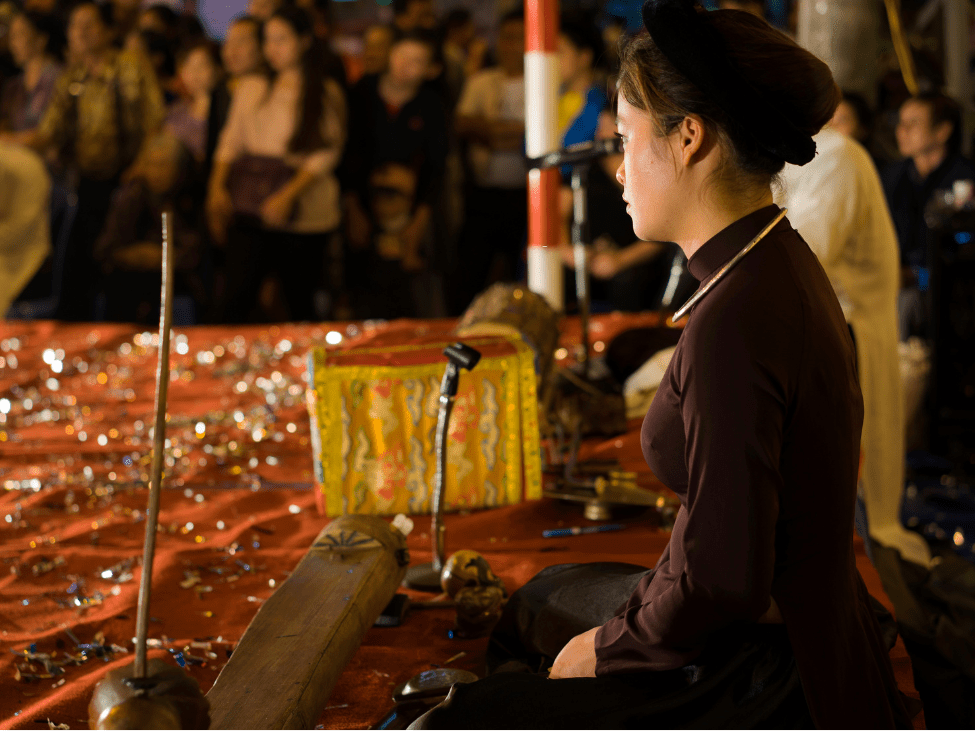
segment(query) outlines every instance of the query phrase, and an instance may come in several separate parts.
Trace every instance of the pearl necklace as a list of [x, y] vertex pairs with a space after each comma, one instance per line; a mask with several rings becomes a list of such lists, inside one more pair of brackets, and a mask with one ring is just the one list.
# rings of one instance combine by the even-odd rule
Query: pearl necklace
[[694, 293], [688, 301], [673, 314], [671, 322], [675, 324], [705, 295], [709, 292], [718, 281], [730, 270], [762, 239], [785, 217], [787, 210], [783, 208], [775, 218], [753, 239], [745, 246], [727, 263], [717, 273], [703, 288]]

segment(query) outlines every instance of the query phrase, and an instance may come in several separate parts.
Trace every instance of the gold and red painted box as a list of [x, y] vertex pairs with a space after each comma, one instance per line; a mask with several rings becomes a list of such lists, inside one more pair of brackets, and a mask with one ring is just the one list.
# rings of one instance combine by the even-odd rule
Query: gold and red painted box
[[[381, 333], [348, 349], [314, 348], [309, 355], [310, 386], [308, 393], [319, 507], [328, 517], [354, 513], [383, 515], [430, 513], [436, 467], [435, 441], [440, 385], [447, 362], [442, 349], [459, 339], [441, 331], [423, 335], [403, 330]], [[461, 372], [448, 430], [445, 510], [499, 507], [541, 497], [541, 464], [537, 388], [533, 353], [518, 337], [486, 336], [459, 338], [483, 356], [473, 370]]]

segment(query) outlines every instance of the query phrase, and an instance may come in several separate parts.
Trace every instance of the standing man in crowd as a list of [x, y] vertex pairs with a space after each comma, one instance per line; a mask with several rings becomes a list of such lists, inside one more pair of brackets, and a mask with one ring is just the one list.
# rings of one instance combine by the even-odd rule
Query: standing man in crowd
[[[349, 276], [356, 291], [358, 315], [368, 317], [429, 316], [431, 307], [437, 307], [429, 276], [420, 276], [432, 264], [434, 221], [439, 210], [448, 145], [447, 119], [442, 99], [427, 83], [436, 52], [436, 38], [428, 31], [416, 30], [404, 34], [393, 43], [387, 72], [364, 76], [349, 93], [349, 137], [343, 169], [344, 175], [349, 252]], [[389, 204], [393, 197], [407, 202], [405, 208]]]
[[493, 282], [514, 279], [517, 275], [527, 229], [526, 187], [527, 175], [524, 152], [525, 120], [524, 49], [524, 17], [520, 11], [514, 11], [501, 19], [496, 50], [497, 66], [476, 73], [465, 84], [456, 112], [456, 128], [458, 137], [467, 144], [467, 171], [470, 182], [465, 196], [466, 204], [464, 223], [459, 240], [459, 281], [455, 283], [455, 309], [464, 309], [477, 293]]
[[882, 175], [884, 191], [890, 208], [900, 247], [902, 274], [902, 288], [899, 299], [900, 337], [904, 339], [911, 335], [923, 335], [927, 333], [928, 319], [921, 294], [927, 286], [928, 249], [931, 232], [925, 220], [925, 209], [938, 189], [951, 189], [956, 180], [975, 180], [975, 166], [961, 155], [961, 115], [959, 106], [954, 100], [940, 93], [926, 93], [908, 99], [901, 107], [896, 132], [898, 149], [905, 159], [886, 168]]

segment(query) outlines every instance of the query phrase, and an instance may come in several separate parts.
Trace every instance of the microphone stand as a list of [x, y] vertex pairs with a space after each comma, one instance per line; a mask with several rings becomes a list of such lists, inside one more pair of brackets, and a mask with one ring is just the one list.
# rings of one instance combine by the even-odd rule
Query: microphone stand
[[432, 502], [432, 519], [431, 528], [433, 561], [407, 569], [403, 583], [406, 587], [418, 590], [436, 592], [441, 591], [441, 575], [445, 561], [445, 528], [443, 517], [445, 490], [447, 439], [450, 415], [457, 392], [461, 369], [472, 370], [482, 355], [476, 350], [459, 342], [448, 346], [443, 352], [449, 361], [442, 380], [439, 399], [439, 407], [435, 446], [437, 461]]
[[538, 157], [528, 159], [529, 167], [539, 169], [571, 165], [571, 184], [573, 199], [573, 219], [571, 235], [575, 267], [576, 292], [581, 324], [581, 362], [583, 379], [588, 378], [590, 361], [589, 346], [589, 335], [591, 300], [586, 246], [589, 242], [589, 232], [587, 194], [588, 179], [591, 165], [598, 157], [619, 153], [619, 141], [615, 138], [582, 143]]

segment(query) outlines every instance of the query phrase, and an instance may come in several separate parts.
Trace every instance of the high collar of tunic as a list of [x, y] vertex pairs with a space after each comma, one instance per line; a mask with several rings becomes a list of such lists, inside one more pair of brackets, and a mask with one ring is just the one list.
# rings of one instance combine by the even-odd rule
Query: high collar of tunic
[[[775, 205], [769, 205], [753, 212], [734, 222], [705, 242], [688, 260], [688, 270], [697, 280], [704, 282], [710, 278], [768, 225], [781, 209]], [[788, 224], [784, 218], [776, 227]]]

